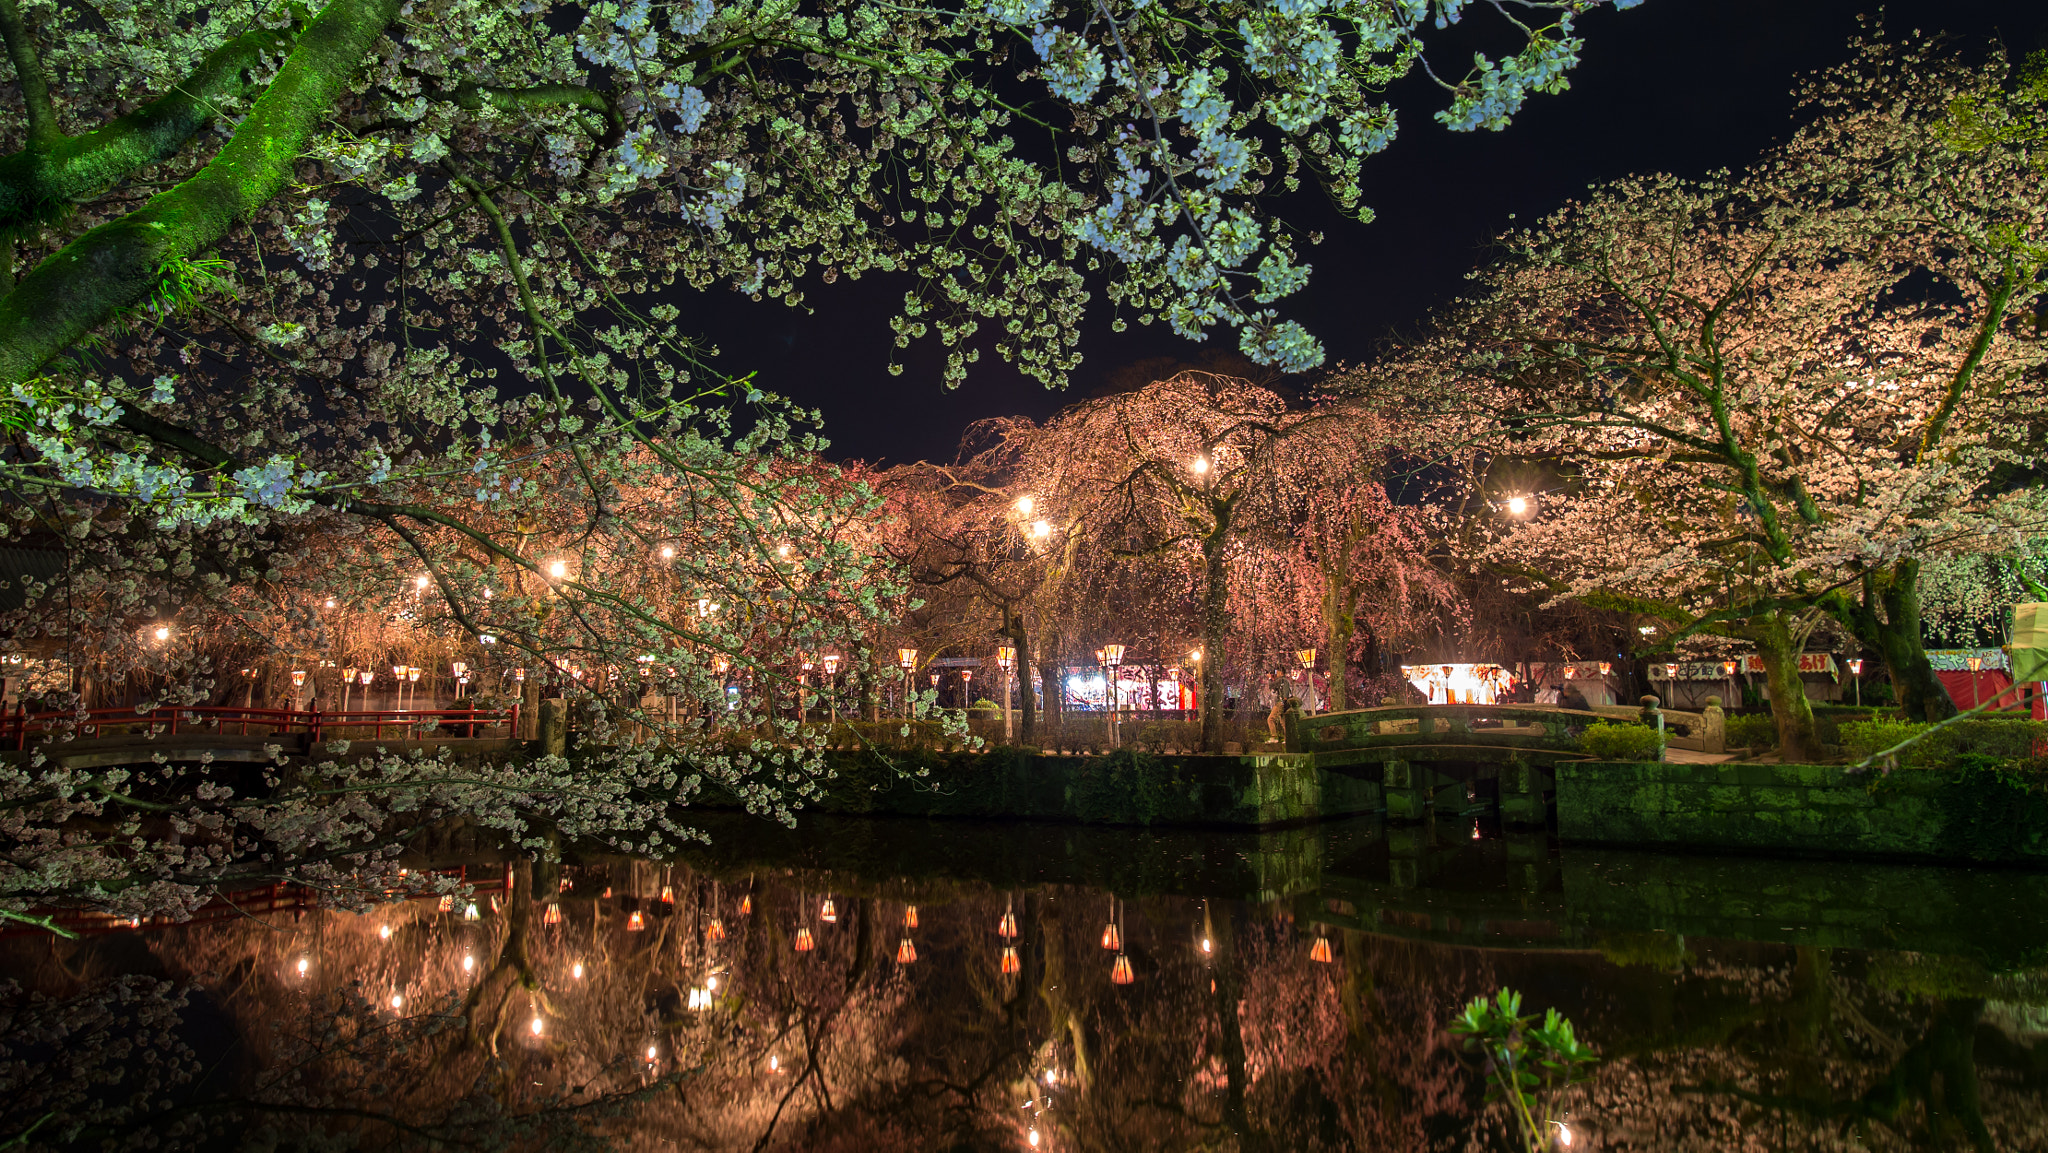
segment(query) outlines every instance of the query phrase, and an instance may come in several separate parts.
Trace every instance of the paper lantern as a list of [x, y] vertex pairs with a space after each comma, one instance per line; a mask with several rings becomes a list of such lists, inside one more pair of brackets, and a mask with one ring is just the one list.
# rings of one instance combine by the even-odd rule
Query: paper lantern
[[904, 913], [903, 924], [906, 929], [914, 929], [919, 927], [918, 907], [914, 905], [907, 905]]
[[642, 913], [636, 910], [629, 915], [627, 923], [627, 931], [643, 931], [645, 927], [645, 921]]
[[1015, 974], [1021, 971], [1021, 960], [1015, 946], [1006, 946], [1002, 949], [1000, 961], [1000, 972], [1004, 974]]
[[815, 945], [811, 930], [806, 926], [798, 929], [793, 946], [794, 950], [798, 952], [805, 952], [812, 951]]
[[831, 897], [827, 897], [823, 903], [820, 914], [821, 921], [828, 924], [835, 924], [837, 917], [835, 903]]
[[550, 903], [547, 907], [544, 917], [544, 924], [551, 925], [559, 925], [562, 921], [562, 913], [559, 903]]
[[1111, 975], [1112, 983], [1118, 985], [1129, 985], [1135, 981], [1133, 969], [1126, 955], [1119, 954], [1114, 962]]
[[1122, 940], [1120, 932], [1115, 923], [1112, 922], [1106, 925], [1101, 938], [1101, 944], [1104, 949], [1113, 951], [1122, 949]]
[[721, 941], [725, 939], [726, 932], [721, 920], [713, 917], [706, 926], [705, 934], [708, 941]]
[[1310, 956], [1312, 961], [1324, 963], [1332, 963], [1333, 957], [1331, 945], [1327, 937], [1319, 934], [1312, 946]]
[[896, 959], [899, 964], [909, 964], [917, 961], [917, 952], [913, 941], [907, 936], [901, 939], [896, 955]]
[[1016, 919], [1013, 912], [1007, 910], [999, 921], [997, 932], [1002, 938], [1013, 939], [1018, 936], [1018, 928]]

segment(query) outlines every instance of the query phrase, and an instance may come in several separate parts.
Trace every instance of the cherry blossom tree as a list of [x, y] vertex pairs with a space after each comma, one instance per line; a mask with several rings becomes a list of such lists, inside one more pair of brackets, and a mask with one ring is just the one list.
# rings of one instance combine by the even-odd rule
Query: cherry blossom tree
[[1770, 667], [1783, 747], [1803, 748], [1810, 723], [1792, 666], [1805, 634], [1825, 616], [1883, 654], [1909, 711], [1937, 717], [1951, 708], [1926, 662], [1919, 628], [1917, 567], [1926, 556], [1978, 549], [2038, 523], [2034, 493], [2020, 481], [2031, 466], [2045, 348], [2019, 320], [2044, 288], [2048, 203], [2033, 193], [2023, 149], [1950, 148], [1952, 102], [1999, 88], [2002, 62], [1971, 69], [1929, 47], [1871, 41], [1850, 65], [1812, 86], [1816, 119], [1785, 148], [1745, 175], [1693, 183], [1662, 177], [1623, 181], [1508, 239], [1509, 257], [1484, 275], [1484, 291], [1410, 361], [1439, 382], [1438, 409], [1482, 451], [1566, 462], [1572, 478], [1565, 498], [1529, 524], [1504, 530], [1494, 556], [1541, 588], [1665, 621], [1664, 645], [1704, 632], [1748, 636]]

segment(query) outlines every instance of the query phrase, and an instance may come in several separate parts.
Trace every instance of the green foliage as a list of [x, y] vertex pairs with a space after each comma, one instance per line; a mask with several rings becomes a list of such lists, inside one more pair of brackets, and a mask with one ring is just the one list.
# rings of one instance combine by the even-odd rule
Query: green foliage
[[1776, 746], [1777, 738], [1775, 719], [1767, 714], [1740, 714], [1727, 716], [1725, 724], [1725, 745], [1730, 748], [1750, 748], [1767, 749]]
[[1912, 738], [1920, 739], [1897, 755], [1897, 768], [2011, 772], [2027, 778], [2034, 776], [2035, 749], [2048, 740], [2048, 723], [2022, 719], [1977, 719], [1961, 721], [1936, 730], [1935, 725], [1889, 717], [1875, 717], [1869, 720], [1844, 723], [1839, 726], [1842, 747], [1851, 760], [1860, 761]]
[[1070, 793], [1075, 815], [1085, 822], [1148, 825], [1161, 820], [1185, 819], [1197, 815], [1176, 764], [1139, 750], [1120, 749], [1105, 757], [1088, 759], [1074, 775]]
[[1664, 736], [1652, 727], [1633, 723], [1613, 723], [1602, 721], [1589, 725], [1580, 737], [1580, 746], [1587, 753], [1601, 760], [1624, 761], [1661, 761], [1664, 745]]
[[1604, 933], [1599, 940], [1599, 949], [1604, 959], [1617, 966], [1641, 966], [1668, 972], [1677, 972], [1693, 959], [1693, 954], [1687, 949], [1682, 935], [1659, 931], [1645, 932], [1617, 932]]
[[1482, 1070], [1488, 1081], [1487, 1100], [1506, 1102], [1516, 1120], [1526, 1153], [1533, 1153], [1547, 1143], [1549, 1126], [1562, 1123], [1548, 1114], [1544, 1101], [1569, 1085], [1585, 1080], [1598, 1057], [1576, 1038], [1571, 1023], [1551, 1007], [1538, 1027], [1534, 1015], [1520, 1015], [1521, 994], [1503, 987], [1492, 1001], [1483, 996], [1474, 999], [1448, 1026], [1449, 1032], [1464, 1039], [1464, 1049], [1483, 1055]]

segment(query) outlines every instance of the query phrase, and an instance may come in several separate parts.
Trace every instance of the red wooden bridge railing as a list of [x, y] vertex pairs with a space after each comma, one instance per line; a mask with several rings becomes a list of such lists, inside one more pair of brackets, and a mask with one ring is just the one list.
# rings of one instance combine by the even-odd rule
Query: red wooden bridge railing
[[[471, 738], [487, 735], [513, 736], [518, 730], [518, 706], [503, 709], [376, 710], [343, 712], [227, 706], [163, 707], [141, 712], [132, 707], [90, 709], [82, 718], [75, 712], [11, 713], [0, 717], [0, 746], [22, 750], [37, 736], [69, 733], [79, 738], [158, 734], [167, 735], [201, 733], [250, 736], [306, 735], [311, 741], [361, 735], [359, 730], [370, 729], [370, 739], [384, 739], [390, 729], [401, 739]], [[489, 729], [503, 729], [502, 734], [486, 734]]]

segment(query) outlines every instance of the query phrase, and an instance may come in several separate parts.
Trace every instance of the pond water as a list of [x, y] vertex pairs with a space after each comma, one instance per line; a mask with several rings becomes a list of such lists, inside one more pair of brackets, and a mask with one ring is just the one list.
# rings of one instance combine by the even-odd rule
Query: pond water
[[812, 818], [797, 833], [738, 817], [707, 820], [713, 843], [672, 862], [584, 859], [559, 869], [484, 859], [421, 861], [484, 882], [470, 899], [401, 901], [364, 913], [292, 908], [170, 927], [0, 941], [0, 1138], [31, 1147], [814, 1150], [1282, 1150], [1521, 1150], [1522, 1140], [1445, 1024], [1469, 998], [1512, 987], [1529, 1010], [1560, 1009], [1601, 1056], [1591, 1078], [1555, 1099], [1576, 1150], [2048, 1150], [2048, 927], [2040, 873], [1600, 852], [1458, 822], [1391, 828], [1368, 819], [1258, 834]]

